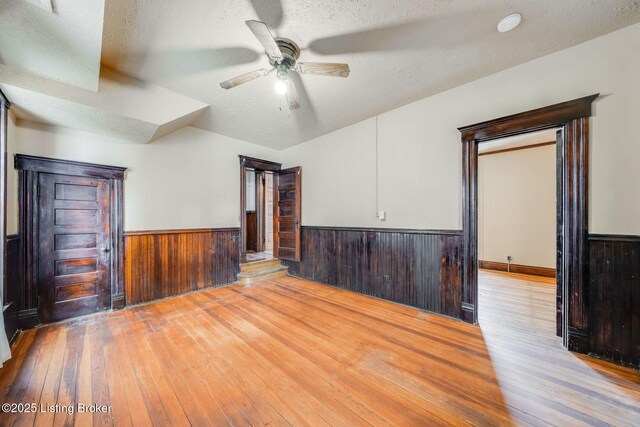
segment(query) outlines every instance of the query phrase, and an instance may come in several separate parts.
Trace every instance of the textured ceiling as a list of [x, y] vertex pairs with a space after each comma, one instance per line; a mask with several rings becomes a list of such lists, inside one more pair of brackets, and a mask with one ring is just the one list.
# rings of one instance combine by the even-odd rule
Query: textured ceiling
[[43, 0], [0, 0], [0, 62], [21, 69], [30, 73], [94, 91], [98, 89], [100, 67], [103, 23], [104, 0], [55, 0], [55, 10], [51, 10], [51, 3]]
[[[302, 142], [404, 104], [595, 37], [640, 20], [640, 2], [625, 0], [450, 1], [427, 0], [361, 1], [328, 0], [318, 1], [282, 0], [280, 8], [278, 1], [238, 0], [208, 1], [148, 0], [106, 3], [102, 61], [124, 72], [202, 101], [212, 106], [194, 123], [198, 127], [278, 149]], [[274, 35], [294, 39], [303, 49], [301, 61], [348, 62], [352, 71], [348, 79], [303, 75], [302, 109], [290, 112], [273, 88], [276, 77], [272, 74], [226, 92], [217, 85], [221, 81], [268, 65], [266, 57], [243, 21], [261, 18], [269, 24]], [[496, 32], [496, 24], [503, 16], [516, 11], [523, 14], [523, 22], [515, 31], [503, 34]]]
[[[640, 0], [453, 1], [449, 0], [325, 0], [319, 1], [279, 0], [55, 0], [53, 12], [34, 5], [32, 0], [0, 0], [0, 62], [9, 68], [0, 69], [0, 87], [11, 97], [19, 117], [108, 134], [144, 143], [187, 124], [280, 150], [427, 96], [587, 40], [640, 21]], [[302, 108], [291, 113], [274, 90], [274, 74], [225, 92], [218, 82], [269, 65], [261, 47], [243, 21], [250, 19], [265, 20], [275, 35], [291, 38], [302, 47], [301, 61], [348, 62], [352, 71], [348, 79], [304, 75], [298, 79]], [[501, 34], [494, 29], [501, 18], [515, 11], [523, 13], [523, 24], [511, 33]], [[65, 91], [65, 84], [79, 89]]]

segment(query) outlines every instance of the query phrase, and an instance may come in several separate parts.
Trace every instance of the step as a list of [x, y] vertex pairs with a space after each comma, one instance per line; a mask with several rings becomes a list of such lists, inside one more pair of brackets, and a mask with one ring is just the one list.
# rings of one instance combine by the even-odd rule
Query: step
[[280, 265], [278, 261], [278, 265], [271, 267], [253, 271], [249, 272], [242, 272], [238, 274], [238, 282], [242, 284], [252, 284], [257, 283], [261, 281], [283, 276], [287, 275], [288, 271], [288, 267]]
[[268, 268], [271, 268], [280, 265], [280, 260], [276, 258], [272, 259], [254, 261], [246, 263], [240, 263], [240, 270], [242, 273], [247, 272], [251, 272]]

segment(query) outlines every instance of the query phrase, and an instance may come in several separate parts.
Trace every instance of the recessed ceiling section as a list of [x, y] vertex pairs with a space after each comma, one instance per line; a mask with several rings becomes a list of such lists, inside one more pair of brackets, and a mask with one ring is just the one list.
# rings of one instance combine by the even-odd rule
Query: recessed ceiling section
[[152, 84], [143, 82], [107, 69], [103, 70], [99, 85], [101, 89], [96, 93], [23, 72], [6, 65], [0, 65], [0, 88], [13, 103], [13, 110], [18, 118], [33, 121], [87, 131], [140, 143], [146, 143], [164, 134], [189, 124], [209, 106], [201, 102], [170, 91]]
[[104, 0], [56, 0], [53, 8], [50, 0], [3, 0], [0, 6], [0, 62], [52, 80], [94, 91], [98, 89], [104, 15]]

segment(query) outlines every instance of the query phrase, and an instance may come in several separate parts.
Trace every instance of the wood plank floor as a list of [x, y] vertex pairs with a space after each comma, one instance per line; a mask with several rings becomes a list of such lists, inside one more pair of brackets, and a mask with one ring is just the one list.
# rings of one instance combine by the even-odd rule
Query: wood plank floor
[[0, 371], [0, 401], [68, 405], [75, 403], [110, 405], [112, 411], [98, 414], [41, 412], [0, 414], [0, 425], [108, 425], [127, 426], [308, 425], [312, 426], [405, 425], [640, 425], [640, 379], [638, 372], [561, 350], [559, 339], [554, 337], [553, 285], [546, 279], [481, 271], [480, 276], [480, 328], [402, 306], [289, 276], [251, 286], [231, 285], [109, 313], [98, 314], [21, 333], [14, 347], [14, 357]]

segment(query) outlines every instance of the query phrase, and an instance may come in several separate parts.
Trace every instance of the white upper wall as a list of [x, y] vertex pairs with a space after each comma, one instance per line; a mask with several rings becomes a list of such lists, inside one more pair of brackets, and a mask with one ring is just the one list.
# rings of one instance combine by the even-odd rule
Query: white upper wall
[[18, 207], [17, 203], [18, 185], [18, 175], [13, 168], [13, 160], [15, 152], [15, 148], [17, 139], [16, 128], [16, 118], [10, 109], [9, 111], [8, 117], [7, 142], [7, 162], [8, 166], [7, 177], [7, 198], [8, 202], [7, 209], [7, 234], [17, 234], [18, 230]]
[[[124, 183], [125, 204], [124, 209], [124, 231], [193, 228], [238, 227], [240, 210], [239, 154], [248, 155], [278, 161], [280, 156], [277, 151], [191, 127], [186, 127], [146, 145], [130, 143], [84, 132], [20, 121], [9, 139], [12, 152], [61, 159], [128, 167]], [[17, 196], [10, 194], [8, 204], [9, 211], [14, 213], [9, 220], [9, 235], [17, 231]]]
[[387, 221], [381, 222], [375, 219], [375, 119], [370, 119], [281, 152], [284, 166], [303, 165], [303, 225], [346, 225], [440, 229], [461, 229], [461, 155], [459, 127], [597, 93], [603, 94], [594, 104], [594, 116], [591, 121], [589, 230], [593, 233], [640, 234], [640, 192], [637, 188], [640, 178], [640, 135], [635, 129], [640, 108], [640, 23], [581, 44], [424, 99], [380, 115], [378, 120], [379, 160], [379, 209], [387, 212]]
[[507, 256], [512, 256], [511, 262], [516, 264], [552, 268], [556, 266], [556, 145], [552, 145], [480, 156], [478, 163], [478, 255], [480, 260], [502, 262], [507, 262]]

